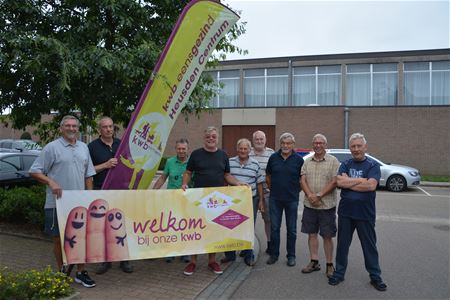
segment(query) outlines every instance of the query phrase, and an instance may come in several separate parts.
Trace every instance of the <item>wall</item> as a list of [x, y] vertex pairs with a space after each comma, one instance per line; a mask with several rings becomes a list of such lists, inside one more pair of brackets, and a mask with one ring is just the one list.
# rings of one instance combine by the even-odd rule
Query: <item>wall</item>
[[[385, 162], [408, 165], [419, 169], [421, 174], [450, 176], [450, 107], [349, 107], [349, 135], [355, 132], [360, 132], [364, 134], [368, 142], [369, 152]], [[275, 145], [278, 145], [278, 137], [284, 132], [291, 132], [296, 138], [296, 147], [310, 148], [312, 136], [319, 132], [327, 136], [329, 148], [344, 148], [344, 107], [291, 107], [276, 109]], [[174, 155], [174, 145], [176, 138], [187, 137], [191, 143], [191, 150], [202, 146], [202, 137], [204, 128], [211, 125], [216, 126], [221, 134], [222, 110], [216, 109], [213, 114], [203, 113], [200, 119], [191, 116], [187, 124], [181, 117], [176, 121], [165, 151], [165, 155]]]

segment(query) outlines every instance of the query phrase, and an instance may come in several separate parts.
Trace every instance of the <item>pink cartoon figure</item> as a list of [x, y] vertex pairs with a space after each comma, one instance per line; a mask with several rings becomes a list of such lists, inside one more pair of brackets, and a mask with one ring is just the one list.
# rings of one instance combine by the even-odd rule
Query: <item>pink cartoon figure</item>
[[74, 207], [70, 212], [67, 219], [64, 236], [64, 249], [67, 261], [69, 264], [82, 263], [86, 263], [86, 233], [87, 211], [86, 207]]
[[106, 213], [109, 209], [109, 205], [107, 201], [102, 199], [96, 199], [90, 204], [88, 209], [87, 224], [87, 228], [86, 232], [87, 236], [86, 241], [86, 258], [87, 262], [104, 262], [106, 258], [106, 246], [105, 233]]
[[129, 259], [129, 254], [127, 240], [127, 235], [125, 225], [125, 216], [123, 212], [119, 209], [114, 208], [108, 211], [106, 215], [106, 226], [105, 230], [106, 242], [106, 261], [121, 261]]

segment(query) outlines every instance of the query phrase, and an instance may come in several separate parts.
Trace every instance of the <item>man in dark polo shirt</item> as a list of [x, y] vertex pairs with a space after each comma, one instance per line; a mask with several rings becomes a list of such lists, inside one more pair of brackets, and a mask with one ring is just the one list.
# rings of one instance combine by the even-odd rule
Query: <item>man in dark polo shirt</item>
[[[94, 189], [98, 190], [102, 188], [103, 183], [109, 170], [117, 165], [117, 160], [115, 157], [116, 152], [120, 144], [120, 139], [114, 137], [114, 125], [113, 120], [109, 117], [103, 115], [98, 122], [98, 130], [100, 134], [99, 138], [91, 142], [88, 146], [91, 158], [97, 173], [93, 178], [94, 184]], [[97, 274], [104, 274], [111, 266], [111, 262], [105, 262], [100, 264], [96, 271]], [[123, 261], [119, 263], [122, 270], [127, 273], [131, 273], [133, 270], [128, 261]]]
[[266, 170], [266, 181], [270, 190], [269, 205], [270, 209], [271, 229], [271, 249], [269, 258], [266, 264], [273, 264], [278, 261], [280, 242], [280, 230], [283, 211], [285, 212], [287, 235], [287, 265], [291, 267], [295, 266], [296, 262], [295, 248], [297, 233], [297, 222], [300, 186], [300, 176], [303, 163], [303, 158], [296, 154], [294, 150], [295, 138], [291, 133], [283, 133], [280, 137], [280, 150], [271, 155], [268, 162]]

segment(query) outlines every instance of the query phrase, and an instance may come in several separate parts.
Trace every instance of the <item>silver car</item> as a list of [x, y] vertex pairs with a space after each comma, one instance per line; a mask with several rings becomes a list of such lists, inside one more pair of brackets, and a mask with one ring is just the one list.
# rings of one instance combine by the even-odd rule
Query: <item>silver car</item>
[[[409, 187], [421, 185], [420, 184], [421, 177], [418, 169], [406, 166], [393, 164], [387, 164], [376, 158], [366, 153], [366, 156], [374, 160], [380, 164], [381, 176], [379, 186], [386, 187], [389, 191], [396, 192], [400, 192], [405, 190]], [[348, 149], [327, 149], [328, 153], [336, 157], [341, 163], [353, 157]], [[314, 155], [314, 152], [306, 155], [304, 158], [305, 159]]]

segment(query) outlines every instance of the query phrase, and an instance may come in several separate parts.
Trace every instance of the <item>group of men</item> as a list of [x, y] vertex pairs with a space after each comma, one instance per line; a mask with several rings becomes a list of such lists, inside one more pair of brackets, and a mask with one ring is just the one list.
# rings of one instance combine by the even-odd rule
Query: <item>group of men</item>
[[[353, 233], [356, 228], [363, 250], [366, 269], [369, 273], [372, 285], [379, 291], [387, 290], [381, 276], [376, 245], [375, 220], [375, 191], [380, 178], [380, 166], [365, 155], [367, 145], [364, 135], [357, 133], [352, 135], [348, 141], [353, 158], [341, 164], [332, 156], [326, 153], [327, 139], [323, 134], [315, 134], [312, 140], [313, 156], [305, 160], [295, 152], [295, 137], [290, 133], [284, 133], [279, 137], [280, 149], [276, 151], [266, 147], [266, 136], [261, 130], [253, 133], [253, 143], [244, 137], [236, 143], [237, 156], [229, 158], [225, 151], [218, 148], [219, 134], [215, 127], [208, 127], [204, 132], [203, 147], [195, 150], [189, 155], [189, 142], [185, 139], [176, 140], [176, 156], [168, 159], [163, 172], [152, 188], [159, 190], [168, 179], [167, 189], [180, 189], [244, 185], [252, 189], [252, 204], [255, 223], [259, 209], [263, 217], [267, 242], [266, 254], [270, 255], [266, 263], [271, 265], [277, 262], [280, 254], [280, 230], [284, 210], [287, 235], [286, 239], [287, 265], [291, 267], [296, 265], [297, 220], [300, 190], [305, 192], [301, 231], [308, 234], [308, 244], [310, 255], [310, 263], [302, 269], [302, 274], [321, 270], [319, 262], [319, 233], [322, 237], [326, 263], [325, 271], [330, 285], [337, 285], [344, 280]], [[76, 117], [65, 115], [60, 124], [61, 137], [45, 146], [41, 154], [30, 169], [30, 174], [39, 181], [47, 185], [45, 209], [45, 231], [53, 237], [55, 255], [58, 268], [67, 273], [63, 265], [56, 211], [56, 199], [60, 198], [64, 190], [100, 189], [108, 171], [117, 165], [116, 152], [121, 140], [114, 137], [114, 124], [111, 118], [103, 117], [98, 121], [99, 138], [87, 145], [77, 139], [80, 124]], [[74, 280], [86, 287], [94, 287], [95, 283], [80, 263]], [[197, 256], [193, 255], [190, 259], [186, 256], [180, 257], [186, 264], [184, 275], [190, 276], [196, 271]], [[223, 274], [222, 267], [216, 262], [216, 253], [208, 253], [208, 267], [216, 274]], [[254, 266], [255, 256], [251, 248], [240, 253], [247, 265]], [[236, 260], [236, 251], [228, 251], [219, 262], [228, 263]], [[121, 261], [120, 266], [124, 272], [130, 273], [134, 270], [128, 261]], [[97, 275], [105, 272], [112, 266], [109, 261], [98, 266]], [[338, 210], [338, 227], [336, 225], [337, 187], [341, 188], [341, 197]], [[337, 236], [336, 269], [333, 264], [333, 237]], [[165, 261], [173, 261], [172, 256]]]

